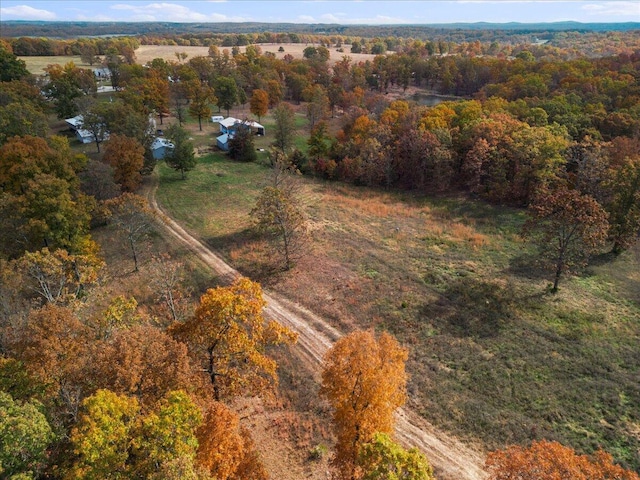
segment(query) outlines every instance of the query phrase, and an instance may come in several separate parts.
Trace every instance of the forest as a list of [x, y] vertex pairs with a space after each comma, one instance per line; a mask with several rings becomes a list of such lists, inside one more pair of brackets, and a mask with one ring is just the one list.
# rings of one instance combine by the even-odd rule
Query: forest
[[[293, 478], [270, 458], [265, 436], [285, 439], [306, 478], [365, 479], [462, 479], [442, 461], [401, 438], [396, 409], [404, 408], [473, 447], [466, 478], [639, 479], [640, 466], [640, 277], [640, 36], [638, 30], [536, 26], [499, 30], [494, 26], [478, 29], [327, 27], [247, 26], [213, 32], [200, 26], [149, 24], [135, 34], [89, 37], [80, 23], [69, 32], [78, 38], [46, 38], [46, 23], [4, 22], [0, 50], [0, 477], [17, 480], [46, 478], [243, 479]], [[299, 354], [304, 332], [274, 317], [273, 294], [325, 318], [336, 332], [317, 366]], [[214, 274], [168, 231], [175, 220], [240, 274]], [[220, 151], [213, 114], [238, 117], [226, 151]], [[135, 54], [145, 44], [176, 48], [142, 65]], [[42, 76], [26, 69], [31, 56], [51, 57]], [[262, 436], [251, 408], [276, 419]], [[68, 127], [72, 117], [91, 140], [84, 145]], [[205, 47], [208, 55], [190, 55], [188, 47]], [[266, 134], [254, 135], [250, 123], [257, 120]], [[158, 137], [168, 152], [157, 154]]]

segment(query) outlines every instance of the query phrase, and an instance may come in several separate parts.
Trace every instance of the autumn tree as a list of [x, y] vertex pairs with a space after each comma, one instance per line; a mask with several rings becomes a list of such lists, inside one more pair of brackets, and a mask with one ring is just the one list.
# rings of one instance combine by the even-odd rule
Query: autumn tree
[[267, 236], [277, 245], [276, 249], [282, 258], [285, 269], [290, 269], [303, 253], [306, 242], [306, 220], [301, 208], [297, 182], [295, 178], [296, 172], [293, 167], [281, 160], [275, 162], [272, 171], [270, 185], [265, 187], [260, 194], [250, 214], [258, 231]]
[[601, 450], [591, 457], [584, 455], [578, 455], [573, 449], [564, 446], [557, 442], [544, 440], [533, 442], [529, 447], [511, 446], [505, 449], [492, 452], [486, 457], [485, 468], [489, 474], [489, 480], [514, 480], [527, 479], [536, 480], [559, 479], [584, 480], [638, 480], [640, 477], [634, 472], [626, 470], [619, 466], [614, 464], [612, 456]]
[[261, 117], [267, 113], [269, 104], [269, 95], [265, 90], [257, 89], [253, 91], [250, 102], [250, 112], [257, 116], [260, 123]]
[[248, 433], [240, 424], [239, 416], [225, 405], [218, 402], [211, 402], [207, 409], [202, 425], [198, 428], [196, 435], [198, 440], [197, 463], [202, 467], [214, 478], [233, 480], [251, 479], [258, 480], [267, 480], [268, 477], [259, 459], [251, 438]]
[[175, 170], [180, 172], [183, 180], [186, 178], [186, 172], [193, 170], [197, 163], [194, 151], [193, 143], [189, 139], [189, 133], [179, 125], [173, 124], [166, 130], [166, 136], [173, 144], [173, 148], [169, 150], [165, 158], [166, 163]]
[[405, 364], [408, 354], [389, 333], [382, 333], [377, 340], [372, 331], [356, 331], [338, 340], [325, 356], [322, 380], [321, 393], [333, 407], [333, 425], [337, 438], [336, 449], [333, 464], [338, 472], [336, 478], [353, 480], [360, 477], [361, 472], [358, 463], [358, 455], [362, 445], [372, 442], [375, 432], [391, 433], [393, 428], [393, 415], [396, 409], [404, 403], [406, 398], [406, 381]]
[[[200, 410], [189, 396], [181, 391], [170, 391], [157, 403], [152, 411], [142, 409], [135, 397], [116, 394], [108, 390], [99, 390], [85, 400], [79, 421], [71, 433], [71, 444], [76, 458], [68, 474], [73, 478], [104, 479], [144, 478], [152, 479], [171, 478], [168, 473], [176, 468], [177, 464], [182, 464], [182, 469], [196, 473], [195, 462], [197, 445], [196, 430], [203, 420]], [[200, 478], [194, 474], [193, 479]]]
[[75, 254], [69, 254], [65, 249], [58, 249], [51, 251], [47, 248], [34, 252], [27, 252], [16, 262], [23, 276], [23, 285], [35, 293], [49, 303], [65, 303], [75, 298], [79, 298], [88, 286], [98, 281], [100, 271], [104, 266], [104, 262], [100, 256], [97, 244], [88, 238], [83, 241], [82, 249]]
[[136, 397], [143, 407], [149, 408], [157, 402], [170, 390], [181, 390], [194, 393], [211, 393], [206, 389], [207, 385], [199, 383], [188, 356], [186, 345], [174, 340], [171, 336], [155, 327], [147, 325], [135, 325], [130, 327], [122, 326], [114, 331], [94, 357], [91, 374], [93, 383], [99, 388], [108, 389], [116, 393]]
[[304, 99], [308, 102], [307, 107], [307, 118], [309, 119], [309, 123], [311, 130], [315, 125], [315, 124], [325, 118], [329, 109], [329, 100], [327, 94], [326, 89], [320, 85], [316, 84], [306, 88], [303, 94]]
[[386, 433], [375, 433], [371, 442], [363, 444], [358, 454], [358, 465], [362, 472], [362, 480], [384, 480], [388, 479], [419, 480], [434, 480], [433, 470], [426, 457], [417, 448], [405, 449], [395, 442]]
[[144, 147], [134, 138], [113, 134], [109, 140], [102, 160], [111, 165], [114, 171], [114, 181], [126, 192], [132, 192], [138, 189], [142, 181], [141, 171], [144, 165]]
[[548, 267], [554, 271], [554, 280], [551, 292], [557, 292], [559, 280], [563, 274], [578, 266], [585, 264], [589, 256], [603, 246], [606, 239], [608, 226], [607, 215], [601, 206], [591, 197], [565, 187], [560, 187], [555, 190], [541, 190], [528, 208], [528, 219], [523, 228], [523, 234], [540, 248], [540, 256]]
[[280, 150], [285, 155], [287, 155], [289, 150], [293, 147], [294, 143], [295, 127], [295, 114], [291, 106], [285, 103], [280, 103], [273, 112], [275, 122], [274, 131], [274, 146]]
[[230, 286], [210, 289], [202, 296], [193, 317], [184, 322], [174, 324], [169, 330], [178, 339], [187, 343], [191, 353], [207, 374], [213, 386], [216, 400], [232, 397], [241, 393], [257, 395], [265, 391], [277, 381], [276, 362], [265, 353], [266, 346], [283, 343], [292, 343], [297, 338], [295, 334], [275, 321], [265, 322], [262, 312], [266, 304], [262, 297], [262, 290], [260, 285], [246, 278], [241, 277]]
[[78, 412], [79, 403], [82, 398], [83, 385], [90, 342], [90, 331], [69, 308], [48, 304], [41, 308], [31, 311], [24, 325], [12, 329], [8, 350], [13, 357], [23, 362], [28, 373], [46, 386], [48, 395], [58, 400], [64, 420], [75, 419]]
[[134, 263], [134, 270], [138, 272], [139, 260], [139, 244], [151, 231], [155, 215], [145, 198], [135, 194], [129, 193], [125, 193], [120, 196], [109, 200], [105, 202], [110, 214], [109, 220], [125, 234], [127, 242], [131, 251]]

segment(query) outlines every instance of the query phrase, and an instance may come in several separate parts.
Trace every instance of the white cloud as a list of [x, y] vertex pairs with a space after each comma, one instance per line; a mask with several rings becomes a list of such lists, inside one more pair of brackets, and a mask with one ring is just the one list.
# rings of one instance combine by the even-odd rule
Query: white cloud
[[307, 15], [299, 15], [297, 20], [303, 23], [316, 23], [316, 21], [314, 17]]
[[[113, 10], [128, 11], [126, 21], [158, 21], [181, 22], [240, 22], [255, 21], [251, 18], [232, 16], [217, 12], [204, 14], [191, 9], [182, 4], [162, 2], [164, 3], [134, 4], [118, 4], [111, 6]], [[224, 1], [211, 1], [205, 3], [215, 3], [224, 4], [228, 2]], [[233, 11], [233, 8], [224, 8]]]
[[16, 19], [17, 20], [56, 20], [56, 13], [49, 11], [40, 9], [36, 9], [27, 5], [18, 5], [13, 7], [0, 7], [0, 17], [4, 20]]
[[622, 1], [612, 1], [608, 2], [592, 3], [581, 6], [581, 9], [591, 15], [595, 15], [602, 16], [600, 15], [622, 16], [633, 17], [629, 19], [635, 21], [640, 21], [640, 3], [636, 2]]

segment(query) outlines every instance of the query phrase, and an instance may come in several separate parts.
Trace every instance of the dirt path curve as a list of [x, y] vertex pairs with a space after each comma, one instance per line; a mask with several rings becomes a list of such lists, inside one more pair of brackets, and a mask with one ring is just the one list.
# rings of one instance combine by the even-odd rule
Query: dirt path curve
[[[481, 466], [483, 462], [481, 455], [467, 447], [454, 438], [436, 428], [411, 410], [404, 408], [397, 413], [396, 436], [401, 443], [408, 447], [417, 447], [426, 454], [441, 480], [480, 480], [486, 478]], [[319, 381], [322, 362], [325, 353], [342, 334], [311, 311], [274, 293], [264, 291], [264, 298], [267, 303], [265, 315], [298, 332], [299, 338], [294, 350], [305, 365]], [[165, 227], [170, 234], [179, 240], [192, 251], [207, 265], [226, 281], [230, 282], [240, 274], [202, 243], [191, 235], [161, 209], [156, 200], [157, 179], [154, 179], [154, 184], [150, 189], [148, 195], [151, 206], [163, 216]]]

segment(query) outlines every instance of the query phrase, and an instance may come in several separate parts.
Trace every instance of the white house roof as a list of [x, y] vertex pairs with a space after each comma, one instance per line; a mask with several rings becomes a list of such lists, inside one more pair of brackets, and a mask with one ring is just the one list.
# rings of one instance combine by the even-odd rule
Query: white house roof
[[241, 120], [237, 119], [233, 117], [229, 117], [225, 119], [220, 121], [219, 120], [219, 124], [227, 128], [228, 128], [238, 123], [241, 123]]
[[157, 137], [152, 143], [151, 145], [151, 149], [154, 150], [164, 147], [170, 148], [174, 148], [174, 144], [170, 142], [170, 141], [166, 139], [161, 137]]
[[75, 129], [79, 129], [81, 126], [83, 122], [83, 115], [77, 115], [77, 116], [65, 120], [65, 122]]

